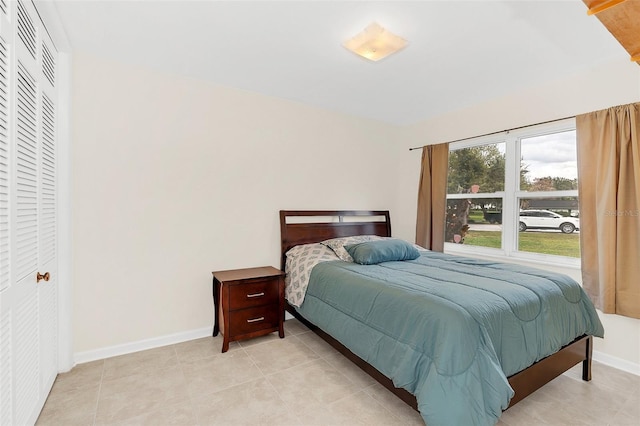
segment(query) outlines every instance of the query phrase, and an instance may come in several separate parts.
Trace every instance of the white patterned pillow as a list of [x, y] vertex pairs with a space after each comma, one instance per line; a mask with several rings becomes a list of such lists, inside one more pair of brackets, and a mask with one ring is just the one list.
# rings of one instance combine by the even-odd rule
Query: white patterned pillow
[[339, 258], [344, 261], [353, 263], [353, 259], [343, 246], [350, 245], [365, 242], [376, 240], [384, 239], [384, 237], [373, 235], [361, 235], [357, 236], [341, 237], [323, 241], [322, 244], [332, 249]]
[[285, 296], [288, 302], [298, 308], [304, 300], [311, 272], [314, 266], [321, 262], [339, 260], [335, 253], [329, 248], [319, 243], [299, 245], [292, 248], [286, 253], [285, 274]]

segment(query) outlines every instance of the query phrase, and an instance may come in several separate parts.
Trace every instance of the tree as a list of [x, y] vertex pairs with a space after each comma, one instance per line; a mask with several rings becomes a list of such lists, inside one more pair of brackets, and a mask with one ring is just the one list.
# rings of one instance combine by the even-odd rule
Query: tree
[[479, 184], [485, 171], [485, 167], [479, 147], [456, 150], [450, 153], [449, 162], [448, 189], [448, 193], [464, 193], [468, 192], [472, 185]]
[[524, 164], [522, 159], [521, 158], [520, 175], [520, 190], [527, 191], [528, 191], [531, 185], [530, 180], [528, 176], [529, 172], [529, 166], [528, 164]]
[[[505, 157], [495, 144], [462, 149], [451, 152], [449, 158], [448, 193], [456, 193], [460, 194], [476, 192], [490, 193], [504, 190], [505, 172]], [[457, 242], [462, 243], [468, 229], [469, 210], [472, 205], [472, 199], [458, 199], [447, 201], [447, 224], [445, 232], [445, 240], [449, 242]], [[488, 208], [495, 208], [502, 209], [494, 199], [486, 202], [480, 202], [479, 205], [484, 214]]]
[[450, 153], [449, 162], [448, 193], [468, 193], [473, 185], [479, 185], [479, 192], [489, 193], [504, 190], [505, 170], [505, 157], [495, 145], [483, 145], [485, 146], [474, 147], [457, 150]]
[[472, 201], [468, 199], [456, 199], [454, 200], [448, 200], [447, 204], [445, 238], [445, 242], [464, 243], [464, 238], [469, 229], [468, 222], [469, 209]]
[[555, 189], [554, 187], [552, 178], [548, 177], [544, 177], [542, 178], [534, 178], [533, 182], [528, 190], [533, 192], [542, 191], [551, 191]]
[[570, 179], [562, 177], [550, 177], [547, 179], [551, 179], [553, 188], [556, 190], [578, 190], [578, 184], [577, 179]]
[[529, 173], [528, 166], [529, 165], [521, 164], [520, 189], [533, 192], [537, 191], [572, 190], [577, 190], [578, 186], [577, 179], [572, 179], [561, 177], [554, 177], [550, 176], [535, 178], [534, 177], [532, 182], [527, 175]]

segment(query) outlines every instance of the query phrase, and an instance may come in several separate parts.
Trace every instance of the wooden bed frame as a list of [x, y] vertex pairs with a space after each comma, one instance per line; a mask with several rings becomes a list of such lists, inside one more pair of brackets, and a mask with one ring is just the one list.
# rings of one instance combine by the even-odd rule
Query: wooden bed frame
[[[391, 231], [389, 211], [367, 211], [321, 210], [306, 211], [292, 210], [280, 210], [281, 238], [281, 270], [285, 270], [285, 253], [293, 246], [318, 242], [332, 238], [356, 235], [376, 235], [386, 237], [391, 236]], [[529, 367], [509, 377], [508, 380], [515, 393], [510, 402], [510, 407], [582, 361], [582, 380], [591, 381], [592, 336], [582, 335], [553, 354], [535, 363]], [[286, 303], [286, 310], [302, 322], [324, 340], [410, 406], [417, 410], [416, 397], [404, 389], [395, 387], [391, 380], [328, 334], [304, 318], [290, 305]]]

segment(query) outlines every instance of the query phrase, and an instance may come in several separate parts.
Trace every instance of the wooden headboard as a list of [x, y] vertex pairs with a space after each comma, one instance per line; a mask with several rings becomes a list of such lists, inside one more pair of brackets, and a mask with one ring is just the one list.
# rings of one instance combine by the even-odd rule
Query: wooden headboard
[[281, 269], [284, 271], [285, 253], [294, 246], [304, 244], [315, 243], [329, 239], [339, 237], [358, 235], [376, 235], [386, 237], [391, 237], [391, 228], [389, 211], [358, 211], [336, 210], [280, 210], [281, 241]]

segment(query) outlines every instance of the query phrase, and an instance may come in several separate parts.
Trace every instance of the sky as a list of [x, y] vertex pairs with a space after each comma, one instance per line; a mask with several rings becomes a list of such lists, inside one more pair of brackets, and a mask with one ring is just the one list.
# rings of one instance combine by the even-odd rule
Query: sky
[[531, 179], [549, 176], [573, 179], [577, 178], [576, 131], [567, 132], [522, 139], [521, 151], [522, 165], [528, 165], [529, 174], [528, 172], [529, 179]]

